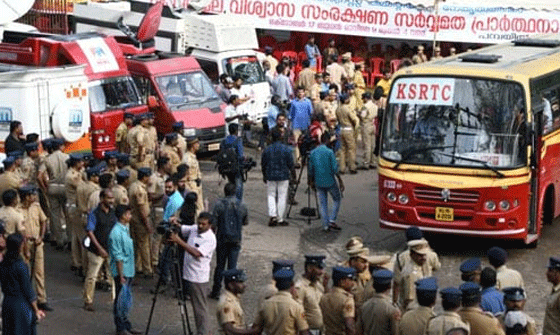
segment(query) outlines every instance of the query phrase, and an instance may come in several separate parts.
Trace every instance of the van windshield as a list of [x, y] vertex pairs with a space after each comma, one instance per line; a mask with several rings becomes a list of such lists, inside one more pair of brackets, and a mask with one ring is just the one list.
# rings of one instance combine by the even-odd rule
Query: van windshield
[[229, 76], [233, 77], [238, 74], [243, 80], [244, 84], [253, 84], [260, 83], [265, 81], [265, 77], [264, 72], [256, 56], [238, 56], [225, 59], [223, 65], [225, 70]]
[[103, 112], [108, 110], [112, 110], [126, 108], [141, 105], [142, 103], [138, 89], [133, 79], [129, 76], [125, 76], [121, 77], [118, 77], [103, 79], [91, 82], [89, 86], [89, 99], [91, 112]]
[[156, 77], [156, 80], [158, 87], [162, 93], [165, 101], [171, 110], [177, 110], [193, 104], [199, 105], [216, 100], [220, 100], [208, 78], [202, 71], [197, 71], [166, 76]]

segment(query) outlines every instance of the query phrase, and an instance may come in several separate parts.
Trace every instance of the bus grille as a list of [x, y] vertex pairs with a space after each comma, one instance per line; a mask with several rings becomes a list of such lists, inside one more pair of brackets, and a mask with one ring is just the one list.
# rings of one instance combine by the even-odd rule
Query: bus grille
[[220, 127], [208, 128], [202, 129], [200, 132], [199, 139], [201, 142], [217, 140], [218, 139], [223, 139], [225, 136], [225, 126], [218, 126]]
[[[455, 203], [466, 203], [473, 204], [478, 202], [480, 196], [478, 192], [474, 191], [460, 190], [455, 190], [451, 189], [453, 190], [449, 190], [449, 195], [446, 202]], [[416, 199], [423, 201], [431, 201], [440, 202], [445, 201], [442, 190], [441, 188], [431, 188], [419, 187], [414, 190], [414, 195]]]

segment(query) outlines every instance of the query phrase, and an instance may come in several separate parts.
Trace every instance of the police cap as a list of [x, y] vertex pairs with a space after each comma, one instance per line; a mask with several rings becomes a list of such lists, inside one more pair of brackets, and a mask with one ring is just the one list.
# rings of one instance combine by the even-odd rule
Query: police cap
[[504, 294], [504, 301], [519, 301], [524, 300], [526, 299], [524, 289], [520, 287], [507, 287], [502, 290]]
[[130, 164], [129, 163], [129, 155], [125, 153], [119, 153], [119, 155], [117, 157], [117, 162], [124, 163], [126, 165]]
[[168, 144], [176, 140], [178, 137], [177, 133], [173, 132], [165, 135], [165, 139]]
[[460, 271], [463, 273], [471, 273], [480, 270], [481, 264], [481, 262], [479, 258], [470, 258], [462, 263], [460, 266]]
[[421, 230], [417, 227], [415, 226], [411, 226], [407, 228], [405, 232], [406, 240], [409, 241], [414, 240], [418, 240], [423, 238], [423, 234]]
[[437, 292], [438, 288], [437, 281], [436, 277], [428, 277], [416, 281], [415, 283], [416, 287], [416, 291]]
[[461, 302], [462, 292], [458, 288], [452, 287], [447, 287], [441, 290], [440, 289], [440, 294], [443, 301], [450, 302], [456, 304], [460, 304]]
[[30, 143], [26, 143], [24, 147], [25, 147], [25, 150], [27, 153], [38, 150], [38, 144], [36, 142], [32, 142]]
[[44, 149], [46, 150], [50, 150], [52, 147], [52, 139], [50, 138], [46, 139], [45, 139], [41, 142]]
[[101, 170], [99, 166], [94, 166], [92, 167], [88, 167], [86, 170], [86, 172], [88, 179], [92, 177], [93, 176], [98, 176], [101, 174]]
[[240, 269], [231, 269], [223, 271], [224, 282], [226, 283], [233, 282], [245, 282], [247, 278], [245, 273], [244, 270]]
[[152, 175], [152, 171], [150, 168], [144, 167], [142, 167], [137, 170], [138, 172], [138, 180], [140, 180], [145, 177], [149, 177]]
[[490, 248], [487, 253], [487, 255], [488, 259], [491, 264], [496, 264], [499, 266], [505, 264], [508, 256], [507, 251], [502, 248], [498, 247], [494, 247]]
[[293, 282], [294, 273], [295, 272], [291, 269], [284, 268], [274, 272], [273, 277], [275, 281], [276, 288], [279, 290], [286, 290], [290, 288]]
[[119, 152], [117, 151], [108, 151], [104, 153], [104, 158], [106, 159], [110, 159], [117, 158], [119, 154]]
[[116, 177], [120, 178], [124, 178], [125, 179], [130, 177], [130, 172], [126, 169], [121, 169], [116, 173]]
[[181, 131], [184, 127], [184, 122], [182, 121], [177, 121], [179, 122], [175, 122], [172, 126], [173, 131]]
[[274, 260], [272, 261], [273, 267], [272, 271], [274, 275], [274, 273], [281, 269], [289, 269], [293, 270], [294, 264], [295, 262], [291, 260]]
[[480, 285], [474, 282], [465, 282], [459, 286], [460, 291], [461, 290], [463, 298], [476, 296], [481, 294], [481, 289]]
[[123, 119], [130, 119], [134, 118], [134, 115], [132, 113], [126, 112], [125, 112], [123, 116]]
[[305, 264], [309, 264], [314, 265], [322, 269], [323, 268], [325, 267], [325, 260], [326, 256], [322, 255], [305, 255]]
[[393, 272], [389, 270], [378, 270], [373, 273], [373, 278], [374, 284], [385, 285], [390, 284], [393, 278]]
[[36, 191], [36, 187], [32, 185], [25, 185], [21, 187], [20, 187], [18, 191], [21, 197], [37, 192]]

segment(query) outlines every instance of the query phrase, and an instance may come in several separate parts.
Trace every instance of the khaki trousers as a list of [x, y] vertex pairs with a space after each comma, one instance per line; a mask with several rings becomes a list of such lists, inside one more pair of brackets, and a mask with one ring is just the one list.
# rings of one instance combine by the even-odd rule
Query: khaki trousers
[[36, 246], [34, 241], [27, 240], [27, 247], [29, 258], [28, 258], [26, 253], [24, 256], [25, 261], [30, 268], [30, 276], [34, 283], [38, 303], [46, 303], [47, 299], [45, 285], [44, 260], [44, 248], [43, 250], [44, 242]]
[[341, 145], [340, 152], [341, 150], [340, 161], [339, 163], [340, 165], [339, 171], [346, 172], [346, 166], [348, 165], [349, 169], [352, 171], [356, 170], [356, 144], [354, 134], [354, 130], [341, 130]]
[[[87, 251], [88, 264], [87, 273], [84, 285], [83, 297], [84, 303], [89, 304], [93, 303], [93, 299], [95, 290], [95, 286], [99, 272], [103, 266], [109, 274], [111, 272], [109, 266], [109, 260], [99, 256], [92, 252]], [[112, 297], [113, 301], [115, 298], [115, 287], [112, 275], [107, 277], [111, 287]]]
[[50, 224], [51, 230], [52, 235], [58, 246], [62, 246], [66, 243], [67, 239], [65, 235], [65, 231], [64, 227], [66, 226], [65, 214], [64, 213], [66, 205], [66, 197], [63, 195], [49, 195], [48, 197], [50, 206], [51, 218]]
[[372, 124], [362, 124], [362, 137], [364, 145], [364, 149], [363, 162], [364, 166], [374, 165], [373, 157], [374, 155], [373, 151], [375, 146], [375, 126]]
[[152, 274], [153, 272], [152, 268], [151, 247], [151, 236], [143, 225], [144, 224], [134, 223], [131, 227], [131, 232], [132, 238], [134, 242], [135, 252], [135, 258], [136, 262], [135, 264], [137, 272], [142, 272], [146, 274]]
[[85, 236], [85, 223], [83, 218], [76, 206], [69, 206], [68, 209], [68, 215], [71, 237], [71, 265], [79, 268], [80, 267], [86, 268], [87, 260], [87, 256], [86, 251], [83, 247], [82, 242]]
[[295, 158], [295, 162], [296, 164], [300, 163], [300, 157], [301, 157], [298, 144], [299, 137], [302, 135], [302, 131], [299, 129], [293, 129], [293, 133], [295, 142], [296, 144], [294, 150]]

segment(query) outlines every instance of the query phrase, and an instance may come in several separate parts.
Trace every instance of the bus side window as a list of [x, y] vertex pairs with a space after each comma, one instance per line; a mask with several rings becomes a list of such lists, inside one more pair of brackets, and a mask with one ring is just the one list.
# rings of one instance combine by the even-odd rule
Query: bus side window
[[199, 59], [197, 60], [200, 65], [202, 69], [206, 74], [208, 76], [212, 83], [216, 85], [219, 84], [219, 74], [218, 67], [217, 63], [213, 61]]

